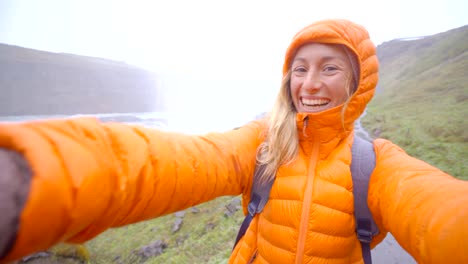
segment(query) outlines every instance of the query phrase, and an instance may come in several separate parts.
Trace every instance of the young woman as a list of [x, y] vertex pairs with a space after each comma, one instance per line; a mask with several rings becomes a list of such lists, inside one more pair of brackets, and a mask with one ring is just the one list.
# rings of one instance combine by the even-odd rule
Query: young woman
[[[125, 225], [171, 213], [225, 195], [243, 195], [244, 208], [249, 202], [254, 170], [257, 162], [267, 164], [263, 178], [275, 176], [269, 200], [261, 214], [255, 216], [245, 234], [236, 246], [229, 263], [359, 263], [363, 262], [360, 244], [355, 233], [353, 190], [350, 168], [352, 143], [354, 139], [353, 123], [359, 117], [372, 97], [378, 80], [378, 63], [374, 47], [364, 27], [345, 20], [323, 20], [310, 25], [296, 34], [287, 50], [283, 70], [283, 81], [275, 106], [266, 119], [256, 120], [236, 130], [199, 136], [187, 135], [115, 123], [101, 123], [95, 119], [85, 118], [0, 124], [0, 191], [4, 210], [0, 216], [0, 254], [4, 262], [47, 248], [59, 242], [85, 242], [109, 228]], [[399, 147], [384, 139], [376, 139], [374, 143], [376, 166], [369, 183], [368, 205], [381, 233], [373, 239], [372, 246], [378, 244], [388, 232], [420, 263], [468, 263], [468, 183], [454, 178], [420, 160], [410, 157]]]

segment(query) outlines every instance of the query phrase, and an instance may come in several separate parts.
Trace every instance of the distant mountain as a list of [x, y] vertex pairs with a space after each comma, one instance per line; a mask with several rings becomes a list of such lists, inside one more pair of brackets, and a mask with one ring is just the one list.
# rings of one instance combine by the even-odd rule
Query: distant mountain
[[[377, 47], [377, 54], [381, 65], [379, 85], [382, 89], [390, 90], [395, 89], [399, 90], [403, 86], [413, 86], [409, 89], [415, 89], [422, 91], [437, 85], [442, 85], [442, 91], [450, 88], [453, 93], [455, 89], [458, 96], [463, 96], [463, 84], [467, 84], [468, 76], [465, 74], [467, 69], [468, 33], [468, 25], [463, 27], [458, 28], [431, 36], [406, 40], [394, 40], [385, 42]], [[405, 95], [397, 91], [393, 91], [394, 95]]]
[[0, 116], [21, 115], [78, 114], [141, 112], [160, 111], [163, 107], [161, 87], [158, 86], [158, 78], [155, 73], [120, 62], [97, 58], [61, 53], [53, 53], [4, 44], [0, 44]]
[[383, 43], [377, 47], [377, 53], [380, 63], [378, 91], [369, 106], [368, 112], [363, 121], [364, 125], [374, 137], [383, 137], [388, 138], [400, 145], [409, 153], [443, 169], [457, 176], [468, 179], [468, 103], [468, 25], [427, 37], [404, 40], [394, 40]]

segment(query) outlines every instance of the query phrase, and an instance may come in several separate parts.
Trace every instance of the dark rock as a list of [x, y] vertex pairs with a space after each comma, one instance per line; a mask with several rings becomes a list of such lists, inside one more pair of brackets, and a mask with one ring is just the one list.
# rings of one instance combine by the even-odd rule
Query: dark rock
[[214, 229], [216, 227], [216, 223], [210, 222], [207, 224], [206, 223], [205, 229], [206, 227], [206, 231], [210, 231]]
[[173, 225], [172, 229], [172, 233], [174, 233], [180, 230], [181, 227], [183, 223], [183, 218], [176, 218]]
[[237, 211], [241, 209], [240, 203], [240, 199], [237, 197], [233, 199], [224, 207], [226, 207], [226, 211], [224, 213], [225, 216], [228, 217], [232, 217]]
[[196, 207], [191, 207], [190, 210], [193, 214], [196, 214], [200, 212], [200, 211], [201, 210]]
[[148, 245], [142, 247], [138, 250], [134, 251], [135, 252], [133, 253], [142, 258], [143, 261], [149, 258], [157, 256], [162, 254], [167, 247], [167, 243], [161, 240], [158, 240], [153, 242]]
[[183, 218], [185, 215], [185, 211], [180, 211], [175, 213], [175, 217], [179, 218]]
[[22, 258], [20, 262], [21, 263], [27, 262], [34, 259], [39, 258], [44, 258], [49, 257], [53, 254], [52, 253], [45, 251], [41, 252], [39, 252]]
[[114, 256], [113, 263], [122, 264], [123, 264], [122, 260], [120, 255], [119, 255], [115, 257]]

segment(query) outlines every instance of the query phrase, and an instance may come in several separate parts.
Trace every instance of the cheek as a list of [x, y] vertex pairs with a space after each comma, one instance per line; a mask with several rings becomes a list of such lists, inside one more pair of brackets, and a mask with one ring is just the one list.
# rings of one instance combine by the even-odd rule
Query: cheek
[[334, 85], [330, 86], [333, 87], [333, 93], [336, 98], [340, 101], [345, 102], [348, 97], [348, 93], [346, 90], [346, 85], [344, 81], [343, 80], [339, 80], [341, 81], [337, 81]]

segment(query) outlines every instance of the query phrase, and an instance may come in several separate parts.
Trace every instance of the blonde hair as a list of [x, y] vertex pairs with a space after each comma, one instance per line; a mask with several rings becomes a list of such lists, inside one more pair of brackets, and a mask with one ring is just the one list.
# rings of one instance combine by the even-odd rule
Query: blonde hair
[[296, 112], [295, 107], [292, 101], [290, 86], [291, 72], [289, 71], [283, 78], [280, 90], [272, 110], [269, 116], [269, 125], [267, 135], [265, 141], [259, 146], [259, 150], [257, 154], [257, 162], [260, 164], [265, 164], [265, 168], [260, 176], [261, 181], [265, 181], [270, 177], [274, 177], [275, 174], [280, 165], [288, 163], [294, 159], [298, 152], [298, 136], [296, 126]]
[[[297, 130], [296, 119], [297, 112], [293, 103], [290, 86], [291, 72], [289, 69], [282, 80], [280, 91], [273, 107], [268, 117], [269, 125], [265, 141], [259, 146], [257, 156], [257, 163], [265, 165], [264, 170], [259, 171], [260, 181], [264, 182], [268, 181], [270, 177], [275, 177], [277, 171], [280, 166], [291, 162], [295, 159], [299, 151], [299, 138]], [[344, 113], [349, 103], [352, 94], [357, 90], [359, 79], [359, 69], [355, 68], [356, 63], [351, 61], [351, 72], [349, 72], [345, 86], [348, 96], [342, 107], [341, 118], [343, 129], [345, 129]], [[336, 44], [344, 47], [350, 60], [356, 59], [354, 53], [349, 51], [347, 47], [340, 44]]]

